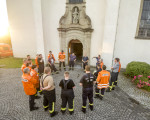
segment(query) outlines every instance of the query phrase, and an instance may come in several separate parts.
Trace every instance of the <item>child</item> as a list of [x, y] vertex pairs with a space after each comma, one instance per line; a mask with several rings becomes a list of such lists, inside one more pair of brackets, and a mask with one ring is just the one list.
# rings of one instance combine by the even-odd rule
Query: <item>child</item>
[[59, 85], [62, 89], [61, 95], [62, 101], [61, 111], [63, 115], [66, 111], [66, 106], [68, 102], [69, 109], [69, 112], [71, 116], [74, 112], [74, 93], [73, 89], [75, 86], [75, 85], [72, 79], [69, 79], [69, 72], [65, 72], [64, 75], [65, 79], [63, 79], [61, 80]]

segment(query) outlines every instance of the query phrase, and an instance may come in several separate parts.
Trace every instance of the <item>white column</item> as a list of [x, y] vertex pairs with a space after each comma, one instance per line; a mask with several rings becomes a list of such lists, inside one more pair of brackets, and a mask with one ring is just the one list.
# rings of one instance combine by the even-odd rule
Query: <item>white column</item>
[[42, 14], [41, 4], [41, 0], [33, 0], [33, 7], [34, 17], [34, 21], [36, 33], [36, 42], [37, 50], [37, 54], [42, 54], [44, 59], [45, 60], [46, 60], [45, 49], [44, 42], [43, 29]]
[[120, 4], [120, 0], [106, 0], [107, 4], [106, 5], [106, 12], [105, 21], [104, 32], [102, 52], [102, 57], [104, 61], [104, 63], [107, 67], [107, 68], [109, 71], [112, 65], [113, 55], [115, 42], [116, 38], [117, 26], [118, 22], [119, 8]]

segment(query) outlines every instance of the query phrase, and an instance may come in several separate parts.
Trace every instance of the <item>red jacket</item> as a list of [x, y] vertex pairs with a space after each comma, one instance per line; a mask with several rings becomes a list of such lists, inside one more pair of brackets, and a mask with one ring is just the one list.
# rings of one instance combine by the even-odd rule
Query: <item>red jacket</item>
[[28, 95], [35, 95], [36, 93], [36, 89], [34, 85], [35, 83], [36, 85], [36, 80], [33, 78], [28, 74], [23, 74], [22, 77], [22, 82], [24, 89], [24, 90], [27, 96]]

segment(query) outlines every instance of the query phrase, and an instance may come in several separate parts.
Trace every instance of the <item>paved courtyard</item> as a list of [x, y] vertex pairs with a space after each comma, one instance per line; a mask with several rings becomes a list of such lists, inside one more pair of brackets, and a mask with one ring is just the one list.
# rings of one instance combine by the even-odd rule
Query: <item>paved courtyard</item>
[[[81, 111], [82, 101], [81, 97], [82, 95], [82, 90], [80, 86], [79, 85], [79, 81], [83, 73], [80, 69], [81, 68], [76, 68], [74, 72], [71, 72], [71, 77], [74, 81], [76, 85], [75, 92], [75, 111], [74, 115], [70, 116], [68, 112], [63, 116], [60, 112], [61, 104], [60, 93], [61, 89], [58, 87], [59, 83], [62, 78], [63, 74], [63, 72], [57, 75], [53, 75], [56, 86], [56, 92], [57, 96], [56, 109], [59, 113], [56, 117], [52, 118], [49, 117], [49, 113], [48, 112], [44, 112], [42, 102], [42, 98], [38, 100], [35, 100], [36, 104], [36, 106], [40, 107], [40, 109], [36, 111], [30, 112], [28, 107], [28, 96], [25, 95], [22, 84], [21, 80], [21, 76], [22, 74], [20, 69], [0, 69], [0, 120], [47, 120], [51, 119], [56, 120], [150, 120], [150, 109], [147, 108], [134, 99], [133, 99], [126, 93], [128, 88], [127, 86], [123, 87], [123, 85], [128, 85], [126, 84], [119, 84], [119, 87], [116, 88], [116, 90], [110, 93], [105, 93], [105, 97], [102, 101], [98, 99], [94, 99], [94, 110], [92, 113], [88, 108], [87, 110], [87, 114], [83, 114]], [[148, 98], [143, 98], [142, 93], [141, 95], [143, 100]], [[120, 74], [119, 79], [121, 79], [121, 75]], [[121, 80], [118, 81], [121, 82]]]

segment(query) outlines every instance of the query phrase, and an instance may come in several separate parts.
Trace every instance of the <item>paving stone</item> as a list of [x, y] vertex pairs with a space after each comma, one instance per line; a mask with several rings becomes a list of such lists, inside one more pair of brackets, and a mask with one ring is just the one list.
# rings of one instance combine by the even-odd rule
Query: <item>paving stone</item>
[[[87, 106], [87, 112], [88, 113], [84, 114], [81, 112], [82, 100], [82, 89], [79, 85], [79, 83], [80, 79], [83, 74], [83, 72], [78, 65], [75, 70], [70, 72], [70, 76], [74, 81], [76, 85], [75, 92], [75, 111], [74, 115], [70, 116], [68, 111], [67, 110], [66, 115], [62, 115], [60, 112], [61, 105], [61, 100], [60, 96], [61, 90], [58, 85], [63, 76], [63, 71], [59, 74], [53, 75], [54, 80], [56, 85], [56, 95], [57, 99], [56, 104], [56, 109], [60, 113], [55, 117], [52, 119], [57, 120], [150, 120], [150, 110], [149, 108], [144, 106], [149, 106], [149, 97], [147, 97], [148, 92], [143, 92], [130, 83], [122, 74], [120, 74], [119, 79], [118, 86], [115, 90], [110, 93], [105, 93], [104, 99], [102, 101], [98, 99], [94, 99], [94, 111], [91, 112]], [[29, 109], [28, 96], [25, 95], [22, 84], [21, 79], [21, 77], [22, 73], [20, 69], [4, 69], [0, 68], [0, 120], [47, 120], [51, 119], [48, 112], [44, 112], [42, 103], [44, 99], [35, 100], [37, 106], [41, 108], [39, 110], [30, 112]], [[134, 99], [139, 102], [139, 104], [135, 103], [130, 99]]]

